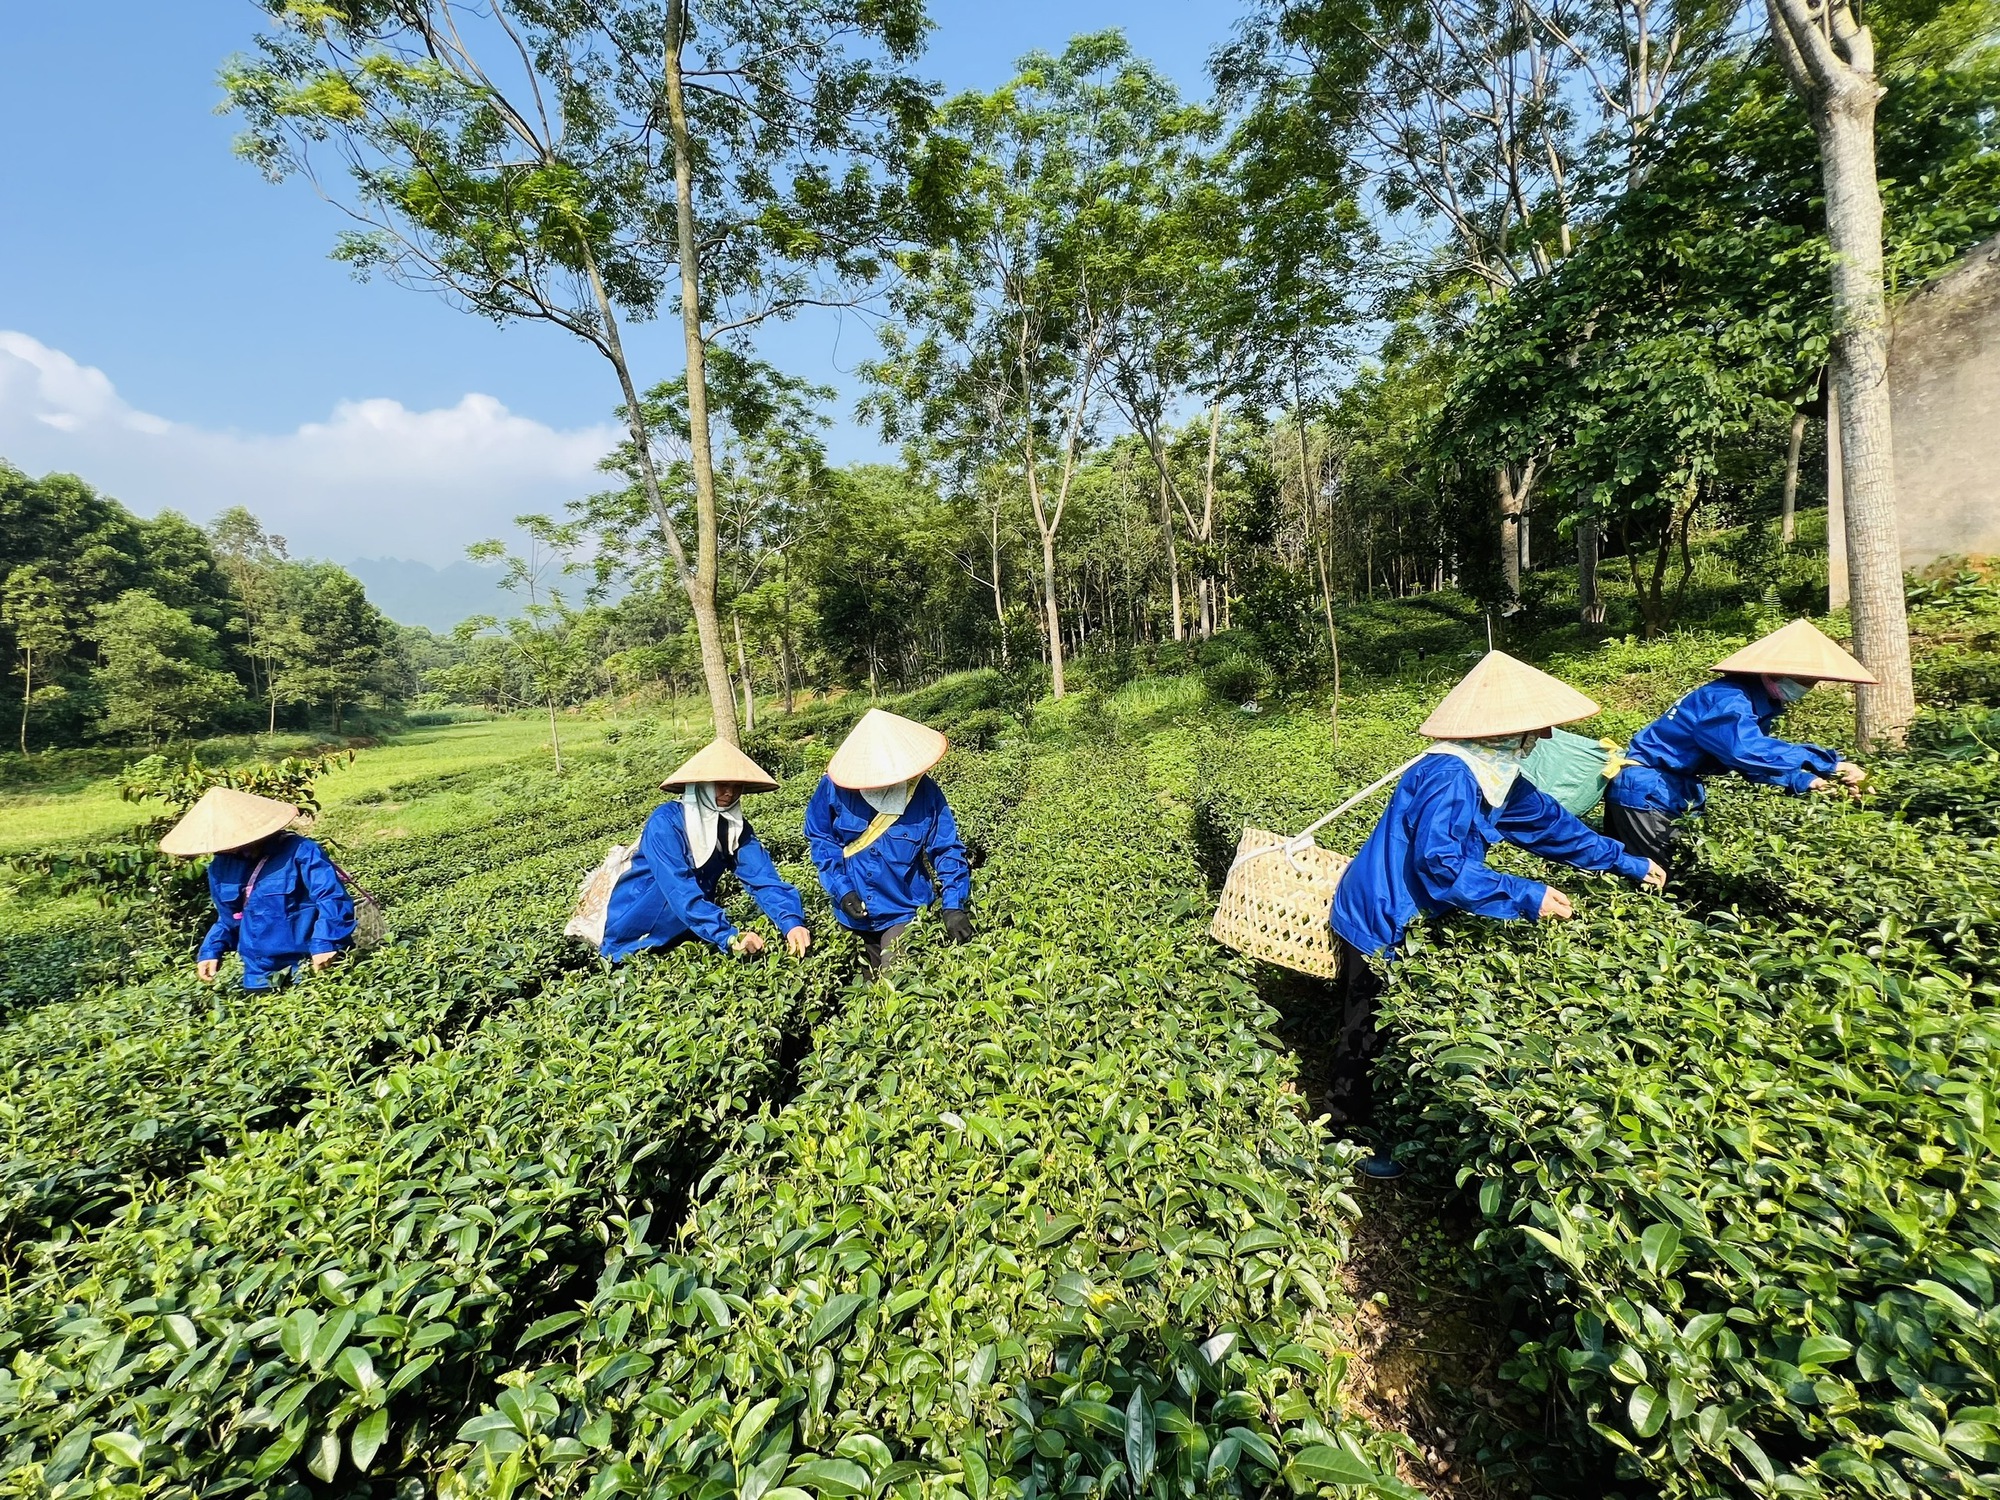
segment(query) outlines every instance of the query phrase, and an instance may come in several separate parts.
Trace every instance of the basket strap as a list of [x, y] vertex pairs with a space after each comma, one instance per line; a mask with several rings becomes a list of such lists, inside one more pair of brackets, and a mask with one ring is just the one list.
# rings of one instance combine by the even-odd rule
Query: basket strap
[[1271, 846], [1238, 857], [1232, 864], [1231, 870], [1255, 858], [1272, 853], [1283, 852], [1296, 871], [1297, 867], [1296, 854], [1310, 844], [1316, 832], [1411, 769], [1430, 751], [1426, 749], [1384, 775], [1294, 836]]

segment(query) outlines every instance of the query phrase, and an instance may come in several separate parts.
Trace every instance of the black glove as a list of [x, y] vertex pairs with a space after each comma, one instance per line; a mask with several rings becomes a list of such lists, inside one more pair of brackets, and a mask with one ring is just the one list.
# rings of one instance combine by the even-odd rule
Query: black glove
[[956, 945], [967, 943], [974, 937], [974, 928], [969, 912], [962, 909], [946, 909], [942, 915], [943, 926], [949, 941]]
[[864, 921], [869, 915], [867, 907], [858, 893], [851, 891], [839, 899], [838, 906], [840, 911], [851, 919], [857, 921]]

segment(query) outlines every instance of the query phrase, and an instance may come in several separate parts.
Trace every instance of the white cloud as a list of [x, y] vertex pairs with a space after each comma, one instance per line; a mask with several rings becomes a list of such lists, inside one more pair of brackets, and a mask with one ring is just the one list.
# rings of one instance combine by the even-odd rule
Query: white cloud
[[442, 563], [458, 558], [469, 541], [510, 532], [512, 516], [529, 511], [552, 511], [601, 482], [594, 465], [617, 439], [610, 425], [563, 431], [512, 412], [492, 396], [469, 393], [453, 407], [417, 412], [385, 397], [341, 402], [328, 418], [278, 435], [210, 430], [140, 411], [122, 400], [109, 377], [24, 333], [0, 330], [0, 456], [29, 472], [70, 471], [144, 515], [172, 507], [201, 522], [240, 503], [289, 540], [294, 554], [338, 558], [390, 556]]

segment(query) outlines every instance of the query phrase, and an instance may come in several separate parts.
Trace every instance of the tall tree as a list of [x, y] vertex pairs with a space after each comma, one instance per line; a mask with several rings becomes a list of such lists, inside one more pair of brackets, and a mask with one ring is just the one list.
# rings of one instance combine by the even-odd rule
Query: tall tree
[[[11, 631], [17, 660], [14, 668], [23, 681], [19, 734], [20, 753], [29, 754], [28, 728], [31, 709], [35, 704], [51, 702], [65, 694], [63, 686], [48, 680], [50, 668], [66, 654], [74, 640], [73, 604], [68, 588], [37, 563], [20, 564], [8, 574], [0, 594], [0, 621]], [[45, 680], [38, 688], [36, 678], [38, 670]]]
[[[635, 474], [692, 611], [718, 735], [734, 741], [737, 730], [716, 599], [718, 556], [705, 358], [715, 339], [811, 303], [839, 300], [878, 269], [880, 248], [905, 233], [915, 200], [900, 172], [929, 98], [901, 69], [922, 39], [921, 0], [825, 0], [775, 9], [749, 0], [610, 0], [589, 6], [542, 0], [414, 0], [393, 5], [315, 5], [259, 0], [277, 26], [223, 76], [229, 99], [250, 124], [240, 149], [271, 176], [312, 175], [315, 150], [334, 148], [353, 185], [342, 206], [359, 222], [335, 252], [357, 268], [436, 292], [494, 321], [540, 320], [595, 348], [616, 373]], [[678, 522], [666, 493], [622, 326], [653, 315], [670, 282], [677, 284], [686, 348], [693, 515]]]
[[1880, 682], [1857, 689], [1857, 737], [1864, 748], [1876, 739], [1900, 742], [1916, 711], [1897, 524], [1888, 358], [1888, 321], [1883, 272], [1883, 207], [1876, 162], [1876, 110], [1885, 90], [1877, 76], [1874, 38], [1844, 0], [1765, 0], [1772, 40], [1793, 88], [1807, 107], [1818, 143], [1832, 271], [1834, 323], [1831, 377], [1838, 399], [1846, 548], [1856, 652]]
[[267, 531], [247, 507], [230, 507], [208, 528], [218, 564], [240, 606], [247, 653], [251, 666], [254, 691], [267, 702], [267, 733], [275, 735], [281, 666], [287, 654], [298, 647], [286, 607], [285, 570], [288, 561], [286, 539]]
[[[1547, 271], [1574, 248], [1588, 160], [1598, 173], [1632, 167], [1639, 142], [1726, 39], [1737, 5], [1727, 0], [1351, 0], [1262, 0], [1216, 65], [1225, 97], [1251, 104], [1245, 137], [1273, 169], [1328, 183], [1344, 182], [1358, 168], [1371, 186], [1377, 215], [1424, 231], [1410, 248], [1428, 261], [1429, 278], [1474, 303], [1501, 297]], [[1518, 597], [1532, 495], [1551, 455], [1538, 451], [1495, 465], [1491, 475], [1503, 580], [1510, 597]]]
[[[818, 434], [827, 422], [821, 408], [834, 394], [723, 344], [711, 351], [707, 363], [710, 482], [716, 498], [718, 579], [731, 595], [756, 586], [765, 568], [775, 566], [811, 522], [812, 502], [825, 456]], [[570, 505], [575, 524], [591, 537], [600, 584], [622, 577], [650, 593], [668, 559], [636, 523], [647, 506], [631, 442], [621, 444], [601, 467], [633, 481], [623, 489], [593, 494]], [[661, 448], [660, 481], [671, 511], [677, 518], [698, 505], [691, 384], [685, 375], [651, 388], [645, 395], [645, 424]], [[746, 680], [742, 719], [752, 717], [755, 706]], [[747, 677], [747, 664], [739, 660], [739, 677]], [[731, 623], [740, 650], [740, 627]]]
[[332, 733], [341, 734], [347, 709], [368, 699], [387, 660], [385, 647], [390, 637], [390, 624], [368, 600], [360, 582], [338, 566], [324, 563], [292, 567], [287, 573], [288, 615], [277, 691], [290, 702], [325, 705]]
[[992, 94], [962, 94], [943, 107], [939, 129], [967, 158], [955, 233], [937, 252], [911, 259], [910, 273], [891, 296], [902, 322], [884, 327], [885, 357], [868, 368], [882, 391], [868, 403], [890, 439], [912, 439], [913, 452], [967, 474], [1003, 455], [1015, 464], [1040, 541], [1043, 618], [1055, 697], [1066, 691], [1059, 579], [1062, 529], [1076, 475], [1098, 415], [1108, 312], [1096, 293], [1079, 223], [1143, 144], [1167, 92], [1156, 71], [1133, 56], [1118, 32], [1075, 37], [1060, 57], [1036, 52], [1021, 60], [1016, 78]]
[[500, 585], [522, 601], [521, 612], [505, 621], [483, 616], [463, 623], [467, 633], [496, 632], [522, 668], [530, 687], [547, 712], [555, 772], [563, 773], [557, 710], [593, 666], [592, 644], [582, 625], [584, 617], [571, 607], [555, 581], [576, 571], [573, 555], [581, 538], [576, 526], [560, 526], [540, 516], [520, 516], [516, 522], [530, 537], [526, 555], [512, 554], [501, 540], [486, 540], [468, 547], [467, 556], [476, 563], [505, 565]]

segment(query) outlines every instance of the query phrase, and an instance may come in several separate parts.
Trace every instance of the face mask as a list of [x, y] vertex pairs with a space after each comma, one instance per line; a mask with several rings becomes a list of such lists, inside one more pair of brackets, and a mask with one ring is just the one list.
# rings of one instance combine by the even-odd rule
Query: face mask
[[1789, 705], [1803, 698], [1811, 689], [1811, 683], [1788, 677], [1769, 678], [1769, 685], [1774, 691], [1776, 698], [1781, 704]]
[[1433, 745], [1429, 753], [1446, 755], [1460, 760], [1471, 770], [1488, 805], [1497, 808], [1504, 803], [1533, 744], [1518, 736], [1504, 738], [1461, 741], [1440, 741]]

